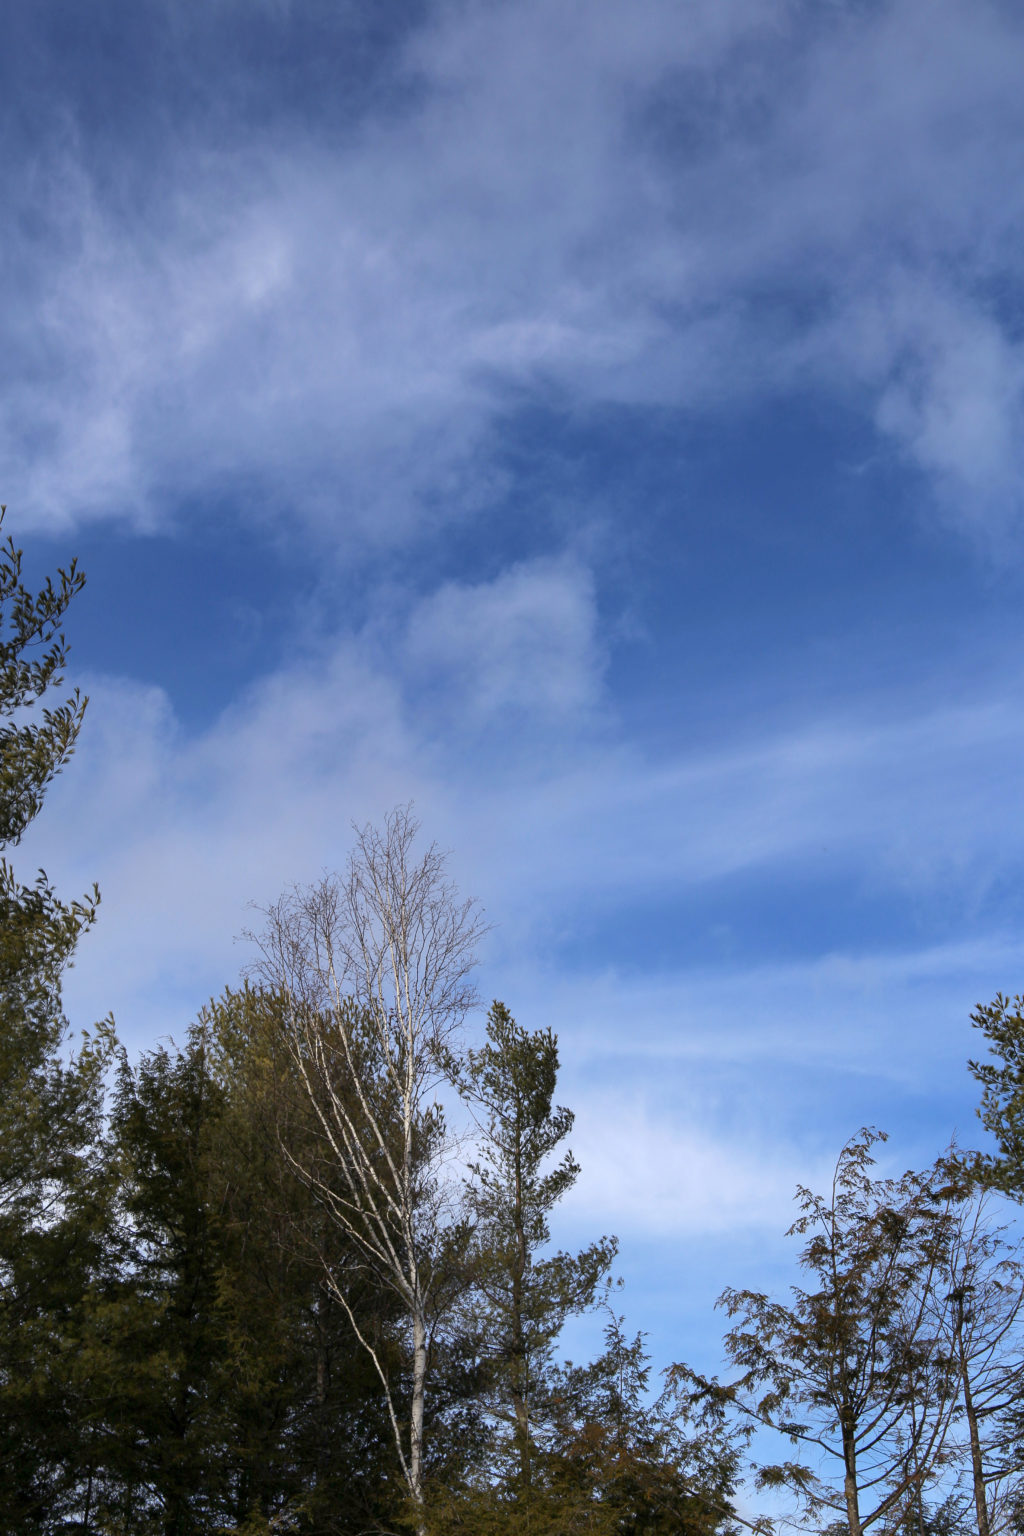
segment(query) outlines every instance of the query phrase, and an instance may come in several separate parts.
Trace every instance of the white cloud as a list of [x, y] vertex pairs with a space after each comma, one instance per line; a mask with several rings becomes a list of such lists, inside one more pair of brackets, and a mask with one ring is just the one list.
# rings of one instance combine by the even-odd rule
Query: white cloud
[[500, 478], [489, 435], [508, 403], [508, 389], [554, 388], [582, 406], [606, 400], [707, 409], [746, 395], [814, 384], [861, 395], [882, 429], [960, 504], [983, 496], [990, 515], [1017, 501], [1022, 372], [1012, 321], [992, 295], [1021, 283], [1021, 28], [995, 3], [904, 0], [821, 15], [797, 4], [544, 3], [440, 7], [411, 44], [402, 68], [419, 82], [418, 105], [335, 139], [290, 125], [247, 142], [196, 143], [186, 122], [168, 176], [133, 215], [70, 154], [7, 190], [11, 215], [28, 204], [46, 236], [13, 248], [8, 273], [6, 398], [0, 420], [9, 499], [40, 521], [121, 511], [145, 522], [186, 496], [242, 488], [256, 511], [300, 509], [346, 538], [400, 540], [415, 526], [485, 508]]
[[602, 669], [596, 634], [596, 601], [591, 573], [577, 564], [541, 560], [513, 567], [491, 582], [472, 585], [447, 583], [419, 605], [410, 618], [406, 639], [406, 664], [420, 691], [425, 685], [433, 717], [438, 718], [437, 697], [442, 695], [441, 717], [447, 722], [452, 712], [463, 716], [463, 727], [498, 717], [506, 729], [525, 718], [556, 720], [560, 726], [593, 710], [599, 701]]
[[591, 1230], [609, 1230], [627, 1238], [632, 1233], [651, 1235], [725, 1233], [764, 1228], [775, 1234], [786, 1229], [793, 1218], [793, 1194], [798, 1182], [808, 1183], [821, 1171], [787, 1152], [698, 1128], [684, 1111], [675, 1122], [618, 1092], [588, 1095], [574, 1131], [571, 1144], [583, 1170], [576, 1187], [565, 1202], [565, 1218], [585, 1223]]
[[702, 1086], [689, 1094], [689, 1114], [710, 1110], [723, 1077], [730, 1083], [735, 1118], [756, 1129], [764, 1146], [793, 1134], [793, 1119], [806, 1111], [797, 1084], [813, 1081], [819, 1110], [830, 1101], [824, 1084], [851, 1096], [859, 1078], [868, 1097], [885, 1082], [893, 1091], [925, 1094], [967, 1088], [962, 1066], [975, 1044], [968, 1018], [972, 1009], [998, 991], [1017, 991], [1024, 968], [1024, 945], [1012, 934], [989, 933], [984, 938], [912, 947], [825, 952], [798, 959], [759, 963], [728, 954], [654, 967], [593, 967], [557, 974], [529, 953], [518, 965], [514, 956], [497, 970], [521, 1017], [554, 1029], [566, 1040], [576, 1081], [586, 1082], [609, 1062], [623, 1092], [644, 1090], [656, 1114], [665, 1114], [664, 1097], [687, 1080]]
[[582, 888], [596, 906], [643, 893], [648, 901], [744, 875], [821, 876], [840, 871], [873, 887], [898, 891], [905, 900], [947, 888], [979, 895], [1022, 851], [1006, 809], [1018, 797], [1024, 726], [1016, 701], [1018, 686], [1010, 680], [1004, 697], [872, 719], [861, 715], [816, 719], [719, 750], [685, 750], [656, 762], [611, 744], [559, 763], [557, 771], [505, 786], [493, 783], [478, 805], [471, 795], [461, 809], [474, 846], [493, 859], [514, 891], [520, 884], [543, 888], [550, 902], [567, 902]]
[[1008, 529], [1024, 503], [1024, 453], [1021, 444], [1024, 421], [1024, 350], [1010, 327], [1000, 322], [992, 304], [976, 293], [958, 291], [946, 276], [896, 267], [870, 286], [864, 285], [812, 334], [798, 344], [792, 364], [794, 376], [803, 368], [824, 385], [867, 394], [872, 400], [876, 428], [906, 459], [932, 480], [941, 508], [977, 528], [998, 534]]

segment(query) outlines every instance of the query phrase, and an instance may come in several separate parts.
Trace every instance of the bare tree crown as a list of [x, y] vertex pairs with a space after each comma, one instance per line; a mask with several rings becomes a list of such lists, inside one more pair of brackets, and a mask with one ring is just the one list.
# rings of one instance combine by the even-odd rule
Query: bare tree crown
[[382, 829], [367, 825], [358, 830], [341, 893], [341, 921], [337, 947], [343, 985], [360, 1005], [382, 1016], [403, 1019], [411, 1036], [439, 1046], [459, 1026], [478, 996], [468, 977], [476, 961], [476, 947], [486, 929], [474, 900], [459, 901], [453, 881], [446, 876], [447, 856], [433, 842], [417, 862], [412, 852], [419, 826], [407, 806], [391, 812]]
[[471, 977], [479, 942], [489, 929], [475, 900], [460, 900], [447, 871], [448, 855], [433, 842], [418, 859], [414, 849], [420, 827], [409, 805], [392, 810], [381, 828], [368, 824], [358, 828], [344, 877], [329, 875], [308, 887], [293, 887], [263, 913], [268, 922], [262, 933], [252, 935], [261, 953], [251, 971], [266, 984], [286, 990], [293, 1002], [313, 1009], [338, 1008], [346, 998], [373, 1017], [379, 1031], [390, 1038], [392, 1052], [419, 1060], [425, 1051], [435, 1059], [478, 999]]

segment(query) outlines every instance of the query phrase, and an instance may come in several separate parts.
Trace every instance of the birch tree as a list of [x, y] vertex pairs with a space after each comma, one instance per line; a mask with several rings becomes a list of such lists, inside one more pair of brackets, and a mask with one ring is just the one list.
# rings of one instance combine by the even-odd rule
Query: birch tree
[[424, 1492], [424, 1418], [432, 1331], [445, 1308], [451, 1276], [447, 1261], [463, 1239], [444, 1166], [451, 1141], [437, 1095], [456, 1035], [476, 997], [470, 975], [485, 926], [475, 902], [460, 899], [447, 873], [447, 856], [434, 844], [416, 857], [418, 825], [409, 808], [398, 808], [378, 827], [359, 828], [346, 874], [289, 891], [267, 911], [255, 971], [264, 984], [280, 991], [288, 1050], [314, 1112], [317, 1131], [315, 1151], [283, 1149], [366, 1267], [401, 1301], [411, 1359], [406, 1420], [402, 1389], [386, 1339], [369, 1330], [350, 1303], [347, 1276], [326, 1265], [326, 1282], [371, 1360], [383, 1392], [401, 1474], [413, 1506], [422, 1511]]

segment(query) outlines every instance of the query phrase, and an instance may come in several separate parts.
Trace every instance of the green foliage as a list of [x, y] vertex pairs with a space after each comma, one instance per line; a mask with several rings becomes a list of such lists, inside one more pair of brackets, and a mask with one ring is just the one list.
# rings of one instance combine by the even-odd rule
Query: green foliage
[[971, 1015], [972, 1023], [983, 1035], [994, 1060], [969, 1062], [969, 1068], [982, 1087], [982, 1098], [978, 1113], [985, 1127], [996, 1138], [999, 1155], [979, 1157], [976, 1168], [985, 1182], [1019, 1200], [1024, 1199], [1024, 996], [1009, 997], [998, 993], [991, 1004], [979, 1006]]
[[[134, 1069], [123, 1061], [111, 1116], [111, 1161], [117, 1178], [119, 1223], [110, 1264], [93, 1298], [90, 1371], [96, 1408], [93, 1432], [98, 1454], [92, 1509], [101, 1529], [127, 1536], [179, 1536], [287, 1530], [319, 1536], [378, 1523], [397, 1503], [379, 1394], [344, 1317], [328, 1297], [319, 1260], [324, 1214], [279, 1153], [278, 1129], [304, 1111], [280, 1045], [280, 1012], [272, 996], [247, 990], [227, 994], [204, 1013], [182, 1049], [147, 1052]], [[379, 1291], [361, 1279], [352, 1301], [377, 1328], [389, 1327]]]
[[382, 1346], [397, 1374], [403, 1369], [398, 1311], [393, 1297], [326, 1215], [323, 1205], [281, 1149], [302, 1155], [321, 1144], [315, 1113], [284, 1041], [284, 1007], [278, 994], [247, 988], [227, 993], [207, 1010], [199, 1025], [212, 1070], [224, 1097], [212, 1150], [213, 1200], [227, 1231], [225, 1261], [220, 1268], [219, 1305], [229, 1321], [235, 1388], [233, 1443], [240, 1448], [238, 1475], [245, 1502], [268, 1518], [310, 1533], [362, 1530], [386, 1522], [400, 1505], [400, 1481], [377, 1379], [344, 1314], [331, 1295], [326, 1272], [345, 1280], [352, 1311]]
[[178, 1536], [207, 1529], [221, 1502], [224, 1468], [220, 1456], [225, 1437], [221, 1411], [227, 1387], [228, 1364], [217, 1309], [217, 1274], [221, 1256], [218, 1228], [208, 1198], [210, 1129], [221, 1113], [221, 1096], [208, 1071], [201, 1042], [194, 1041], [177, 1057], [162, 1049], [147, 1054], [133, 1071], [123, 1061], [111, 1118], [112, 1153], [118, 1176], [123, 1284], [112, 1283], [102, 1324], [112, 1344], [105, 1383], [107, 1425], [112, 1428], [110, 1465], [119, 1471], [117, 1501], [141, 1531], [151, 1528]]
[[557, 1155], [573, 1125], [572, 1112], [554, 1105], [558, 1064], [557, 1041], [550, 1031], [526, 1032], [499, 1001], [488, 1014], [485, 1044], [467, 1055], [453, 1075], [476, 1117], [478, 1149], [466, 1195], [475, 1233], [470, 1252], [471, 1293], [462, 1324], [480, 1351], [479, 1403], [487, 1433], [474, 1442], [460, 1469], [451, 1468], [429, 1488], [428, 1521], [431, 1532], [497, 1536], [520, 1532], [535, 1536], [664, 1536], [717, 1531], [728, 1525], [737, 1460], [722, 1414], [670, 1381], [656, 1403], [649, 1403], [649, 1371], [641, 1335], [630, 1341], [610, 1307], [603, 1355], [586, 1367], [559, 1364], [555, 1349], [566, 1319], [592, 1307], [614, 1257], [616, 1240], [606, 1237], [577, 1253], [545, 1253], [550, 1244], [549, 1216], [580, 1173], [570, 1151]]
[[704, 1536], [734, 1529], [732, 1500], [739, 1468], [739, 1451], [745, 1436], [729, 1429], [720, 1407], [687, 1390], [687, 1384], [670, 1370], [662, 1394], [652, 1403], [649, 1392], [649, 1360], [641, 1333], [630, 1339], [624, 1331], [624, 1319], [608, 1306], [604, 1353], [586, 1367], [567, 1366], [558, 1373], [556, 1430], [547, 1447], [545, 1477], [557, 1507], [576, 1507], [591, 1522], [583, 1528], [615, 1536]]
[[[4, 856], [0, 861], [0, 1483], [0, 1532], [57, 1530], [76, 1508], [88, 1434], [80, 1371], [84, 1301], [102, 1256], [105, 1184], [97, 1152], [101, 1123], [103, 1078], [114, 1047], [112, 1026], [106, 1022], [70, 1058], [64, 1050], [68, 1026], [61, 1007], [61, 977], [82, 934], [94, 920], [98, 893], [71, 903], [61, 902], [43, 871], [26, 886]], [[46, 701], [62, 684], [67, 652], [62, 620], [84, 581], [73, 563], [34, 593], [23, 584], [21, 553], [9, 538], [0, 548], [0, 852], [15, 846], [41, 807], [46, 790], [73, 752], [87, 702], [76, 692], [54, 707]]]
[[[31, 593], [22, 582], [22, 553], [9, 537], [0, 548], [0, 785], [0, 847], [15, 844], [40, 809], [44, 791], [72, 754], [87, 703], [76, 691], [57, 708], [43, 707], [40, 718], [24, 721], [19, 714], [62, 685], [68, 647], [61, 626], [73, 598], [81, 591], [85, 579], [73, 559], [67, 570], [59, 569], [56, 584], [48, 577], [39, 593]], [[7, 511], [0, 506], [0, 526]]]
[[[109, 1028], [105, 1026], [72, 1064], [60, 1061], [59, 1052], [68, 1028], [61, 1007], [60, 979], [83, 932], [95, 919], [98, 892], [82, 901], [62, 903], [42, 871], [32, 885], [21, 884], [7, 859], [0, 856], [0, 1255], [9, 1254], [21, 1229], [55, 1209], [62, 1180], [73, 1175], [76, 1157], [94, 1130], [99, 1077], [108, 1057]], [[0, 853], [15, 845], [40, 809], [45, 790], [72, 755], [87, 703], [77, 692], [54, 708], [41, 702], [62, 685], [68, 647], [61, 628], [67, 609], [85, 581], [74, 562], [34, 594], [22, 583], [22, 554], [9, 538], [0, 548]]]
[[496, 1001], [488, 1014], [485, 1045], [467, 1053], [456, 1080], [478, 1119], [479, 1149], [466, 1195], [476, 1234], [472, 1250], [473, 1324], [482, 1342], [487, 1388], [485, 1400], [495, 1427], [497, 1454], [510, 1460], [508, 1475], [517, 1487], [529, 1487], [536, 1439], [548, 1415], [554, 1345], [566, 1320], [592, 1306], [597, 1287], [610, 1268], [616, 1249], [615, 1238], [603, 1238], [578, 1253], [542, 1254], [550, 1240], [549, 1215], [575, 1181], [580, 1169], [568, 1150], [552, 1168], [547, 1165], [573, 1127], [571, 1111], [553, 1105], [558, 1066], [557, 1040], [550, 1031], [529, 1032], [518, 1025], [504, 1004]]
[[671, 1372], [662, 1394], [652, 1402], [649, 1391], [649, 1367], [642, 1334], [628, 1339], [621, 1318], [610, 1309], [602, 1355], [586, 1366], [553, 1366], [550, 1375], [550, 1417], [535, 1447], [529, 1485], [513, 1477], [484, 1476], [467, 1485], [434, 1490], [430, 1526], [431, 1533], [465, 1532], [467, 1536], [669, 1536], [708, 1536], [735, 1531], [732, 1502], [739, 1463], [739, 1437], [726, 1426], [724, 1414]]

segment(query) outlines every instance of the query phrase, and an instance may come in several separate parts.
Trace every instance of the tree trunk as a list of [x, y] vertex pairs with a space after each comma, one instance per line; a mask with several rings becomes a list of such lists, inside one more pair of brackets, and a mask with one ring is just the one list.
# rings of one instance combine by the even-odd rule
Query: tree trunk
[[521, 1171], [519, 1153], [517, 1148], [515, 1172], [514, 1225], [516, 1250], [512, 1271], [512, 1342], [513, 1356], [512, 1393], [520, 1476], [524, 1490], [529, 1488], [531, 1480], [529, 1417], [529, 1388], [527, 1351], [523, 1316], [524, 1304], [524, 1282], [528, 1264], [528, 1252], [524, 1221]]
[[971, 1388], [969, 1368], [963, 1345], [963, 1302], [959, 1293], [956, 1297], [957, 1310], [956, 1335], [957, 1351], [961, 1374], [965, 1415], [968, 1423], [971, 1454], [972, 1480], [978, 1532], [978, 1536], [989, 1536], [989, 1526], [983, 1458], [980, 1435], [978, 1415]]
[[424, 1410], [427, 1368], [427, 1336], [422, 1307], [417, 1303], [413, 1309], [412, 1321], [413, 1335], [413, 1366], [410, 1432], [409, 1482], [411, 1495], [417, 1507], [417, 1536], [425, 1536], [425, 1523], [422, 1516], [423, 1502], [423, 1479], [422, 1475]]
[[843, 1428], [844, 1492], [850, 1536], [863, 1536], [859, 1506], [859, 1492], [857, 1476], [855, 1441], [851, 1427], [844, 1423]]

